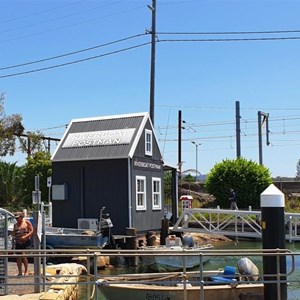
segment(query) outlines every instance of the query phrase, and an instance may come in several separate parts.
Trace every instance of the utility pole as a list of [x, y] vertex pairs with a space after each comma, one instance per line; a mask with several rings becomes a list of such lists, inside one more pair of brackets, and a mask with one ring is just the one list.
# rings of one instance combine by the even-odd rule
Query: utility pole
[[28, 146], [27, 144], [28, 147], [27, 152], [27, 156], [28, 158], [31, 157], [31, 147], [30, 138], [27, 134], [27, 140]]
[[241, 138], [240, 121], [240, 106], [239, 101], [237, 101], [235, 102], [236, 120], [236, 152], [237, 158], [241, 157]]
[[202, 145], [200, 144], [202, 143], [196, 143], [195, 141], [191, 141], [191, 143], [195, 145], [196, 149], [196, 168], [195, 170], [196, 174], [195, 178], [195, 182], [197, 182], [198, 172], [198, 146]]
[[[31, 144], [30, 135], [26, 134], [13, 134], [18, 137], [18, 138], [23, 137], [27, 138], [27, 157], [30, 157], [31, 155]], [[46, 147], [48, 152], [50, 152], [50, 142], [53, 141], [59, 142], [62, 139], [56, 138], [41, 136], [40, 139], [44, 141], [47, 140], [48, 142], [47, 147]]]
[[181, 139], [182, 122], [182, 113], [180, 109], [178, 112], [178, 176], [179, 182], [181, 179], [182, 164], [181, 151], [181, 143], [182, 137]]
[[152, 14], [152, 18], [151, 39], [151, 65], [150, 84], [150, 118], [152, 122], [153, 126], [154, 124], [154, 102], [155, 82], [155, 59], [156, 39], [156, 0], [152, 0], [152, 6], [148, 5], [146, 6], [151, 10]]
[[269, 115], [270, 114], [259, 111], [258, 112], [258, 134], [259, 152], [259, 164], [262, 165], [263, 165], [263, 161], [262, 146], [262, 126], [265, 122], [266, 124], [266, 143], [267, 147], [270, 143], [269, 140], [269, 128], [268, 121]]
[[182, 129], [184, 129], [183, 125], [181, 124], [186, 122], [182, 120], [182, 114], [180, 109], [178, 112], [178, 197], [180, 194], [180, 188], [182, 181], [182, 165], [183, 163], [181, 155], [182, 152], [181, 147], [182, 140], [181, 133]]

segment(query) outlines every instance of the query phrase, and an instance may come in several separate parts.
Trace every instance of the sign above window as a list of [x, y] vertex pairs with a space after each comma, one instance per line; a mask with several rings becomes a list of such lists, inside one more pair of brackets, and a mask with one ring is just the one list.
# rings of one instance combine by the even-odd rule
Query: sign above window
[[63, 148], [83, 147], [98, 146], [105, 146], [121, 144], [129, 144], [131, 140], [135, 130], [135, 128], [130, 128], [128, 129], [119, 129], [115, 130], [97, 131], [83, 132], [73, 133], [69, 133], [62, 147]]

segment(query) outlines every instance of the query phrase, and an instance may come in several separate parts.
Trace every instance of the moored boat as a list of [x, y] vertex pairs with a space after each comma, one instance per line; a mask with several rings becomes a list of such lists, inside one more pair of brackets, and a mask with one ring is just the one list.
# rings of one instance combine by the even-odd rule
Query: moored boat
[[155, 271], [162, 272], [174, 271], [178, 270], [187, 269], [191, 269], [209, 260], [209, 256], [203, 255], [206, 250], [211, 250], [214, 246], [210, 244], [207, 244], [199, 246], [195, 246], [190, 243], [191, 246], [186, 246], [182, 244], [180, 238], [172, 236], [166, 238], [166, 246], [149, 246], [141, 248], [146, 252], [149, 253], [149, 256], [142, 256], [143, 265], [148, 268]]
[[198, 270], [198, 272], [188, 272], [180, 273], [176, 272], [164, 273], [125, 274], [117, 276], [108, 276], [100, 278], [97, 282], [100, 291], [108, 300], [130, 299], [141, 300], [152, 299], [183, 300], [181, 299], [195, 300], [202, 299], [201, 295], [207, 300], [213, 300], [217, 299], [228, 300], [240, 299], [240, 295], [250, 293], [258, 296], [263, 294], [263, 284], [258, 282], [245, 282], [239, 280], [238, 274], [232, 280], [218, 281], [213, 281], [212, 278], [221, 277], [223, 273], [220, 271], [205, 271], [201, 274]]
[[74, 228], [62, 228], [50, 227], [46, 229], [46, 246], [49, 248], [72, 248], [76, 249], [83, 248], [88, 248], [92, 249], [97, 248], [103, 248], [109, 242], [109, 238], [107, 236], [103, 236], [100, 232], [99, 235], [96, 231], [88, 230], [82, 230]]
[[103, 207], [100, 212], [100, 220], [97, 230], [70, 228], [50, 227], [46, 227], [45, 231], [46, 241], [46, 248], [70, 248], [77, 249], [84, 248], [95, 249], [103, 248], [109, 244], [113, 249], [115, 246], [115, 244], [113, 236], [111, 232], [113, 225], [109, 216], [109, 214], [104, 214], [103, 211], [106, 207]]

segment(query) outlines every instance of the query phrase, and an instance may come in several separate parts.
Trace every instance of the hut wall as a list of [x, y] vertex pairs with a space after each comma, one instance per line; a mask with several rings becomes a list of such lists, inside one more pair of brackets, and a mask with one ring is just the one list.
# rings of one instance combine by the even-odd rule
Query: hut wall
[[66, 227], [78, 227], [77, 218], [95, 218], [99, 219], [100, 210], [103, 206], [107, 207], [105, 211], [109, 213], [114, 225], [113, 230], [118, 233], [123, 232], [128, 225], [128, 183], [127, 160], [109, 160], [87, 161], [65, 162], [53, 163], [53, 184], [62, 184], [66, 183], [68, 188], [68, 199], [64, 201], [53, 201], [53, 226]]

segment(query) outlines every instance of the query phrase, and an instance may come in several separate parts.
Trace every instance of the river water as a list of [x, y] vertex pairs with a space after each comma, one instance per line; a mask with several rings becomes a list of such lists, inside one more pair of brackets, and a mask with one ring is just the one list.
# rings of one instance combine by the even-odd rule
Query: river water
[[[289, 282], [288, 287], [288, 300], [300, 300], [300, 255], [296, 255], [295, 258], [295, 271], [289, 276], [287, 278]], [[259, 242], [247, 241], [238, 241], [240, 242], [220, 243], [215, 244], [215, 249], [262, 249], [262, 245], [260, 241]], [[233, 257], [219, 258], [215, 257], [206, 263], [205, 268], [212, 269], [226, 265], [236, 265], [237, 261], [241, 257]], [[287, 242], [285, 247], [294, 253], [300, 254], [300, 247], [300, 243], [289, 243]], [[261, 257], [249, 257], [255, 264], [259, 268], [261, 275], [263, 272], [263, 263]], [[287, 270], [287, 274], [292, 268], [292, 259], [289, 255], [286, 260]]]
[[[300, 300], [300, 256], [296, 256], [295, 264], [296, 264], [295, 272], [292, 275], [288, 276], [288, 280], [292, 282], [288, 286], [288, 300]], [[235, 242], [219, 242], [214, 244], [214, 249], [226, 249], [230, 250], [245, 249], [261, 249], [262, 247], [261, 242], [247, 241], [237, 241]], [[220, 268], [224, 268], [224, 266], [229, 265], [236, 266], [238, 260], [242, 257], [235, 256], [227, 257], [213, 257], [204, 264], [204, 270], [215, 270]], [[134, 273], [135, 270], [124, 265], [118, 267], [114, 267], [110, 269], [100, 270], [99, 274], [105, 275], [127, 273]], [[300, 243], [287, 243], [285, 247], [295, 253], [300, 253]], [[254, 257], [249, 257], [255, 264], [259, 269], [261, 274], [263, 268], [262, 261], [261, 257], [252, 256]], [[80, 295], [80, 300], [86, 300], [86, 287], [81, 287]], [[287, 273], [291, 268], [291, 259], [289, 256], [287, 259]], [[98, 297], [98, 300], [104, 300], [106, 299], [101, 293]]]

